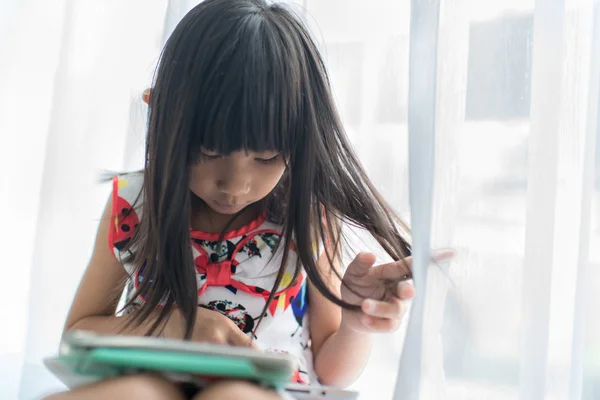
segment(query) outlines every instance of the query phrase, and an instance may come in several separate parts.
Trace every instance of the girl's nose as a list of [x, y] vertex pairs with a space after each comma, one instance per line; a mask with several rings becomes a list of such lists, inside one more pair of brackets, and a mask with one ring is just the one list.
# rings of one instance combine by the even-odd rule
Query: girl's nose
[[217, 186], [220, 191], [225, 194], [232, 197], [236, 197], [245, 195], [249, 193], [250, 189], [250, 181], [249, 176], [245, 173], [241, 171], [237, 171], [217, 181]]

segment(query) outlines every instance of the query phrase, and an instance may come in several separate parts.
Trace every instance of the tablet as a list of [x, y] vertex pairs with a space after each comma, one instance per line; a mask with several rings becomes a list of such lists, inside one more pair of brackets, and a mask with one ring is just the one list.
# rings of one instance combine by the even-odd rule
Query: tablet
[[[265, 353], [248, 348], [228, 346], [151, 337], [115, 336], [101, 335], [83, 331], [75, 331], [67, 334], [61, 344], [58, 357], [44, 361], [51, 370], [69, 371], [76, 375], [80, 375], [86, 381], [127, 374], [146, 372], [156, 372], [187, 380], [193, 377], [197, 381], [213, 381], [221, 379], [238, 379], [254, 381], [264, 385], [280, 388], [289, 383], [293, 374], [298, 368], [297, 360], [292, 356], [273, 353]], [[64, 382], [68, 387], [72, 386]]]
[[65, 335], [60, 347], [59, 356], [45, 359], [44, 364], [65, 386], [71, 389], [115, 376], [147, 372], [159, 374], [172, 381], [191, 383], [201, 387], [220, 379], [239, 379], [252, 381], [265, 386], [282, 390], [295, 399], [310, 400], [322, 399], [339, 400], [353, 400], [358, 398], [358, 393], [337, 388], [291, 384], [291, 379], [298, 367], [297, 361], [294, 357], [277, 353], [264, 353], [248, 348], [228, 346], [151, 337], [111, 336], [82, 331], [74, 331]]

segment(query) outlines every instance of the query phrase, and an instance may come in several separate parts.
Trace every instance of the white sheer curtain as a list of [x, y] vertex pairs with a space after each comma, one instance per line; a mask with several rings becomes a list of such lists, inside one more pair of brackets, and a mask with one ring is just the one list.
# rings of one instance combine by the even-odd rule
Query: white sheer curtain
[[[431, 268], [426, 306], [421, 389], [422, 399], [600, 399], [600, 323], [595, 306], [600, 305], [600, 177], [597, 124], [600, 83], [600, 13], [595, 0], [441, 0], [437, 54], [436, 138], [433, 228], [433, 247], [455, 247], [459, 257], [450, 265]], [[43, 369], [40, 359], [55, 352], [68, 306], [89, 257], [98, 217], [110, 188], [97, 183], [98, 171], [132, 169], [140, 166], [145, 113], [139, 94], [147, 85], [164, 39], [194, 1], [141, 0], [92, 2], [80, 0], [5, 0], [0, 3], [0, 204], [4, 217], [0, 238], [2, 282], [3, 327], [0, 333], [0, 399], [32, 399], [61, 385]], [[376, 185], [399, 212], [409, 220], [407, 170], [408, 45], [420, 45], [410, 38], [410, 0], [298, 0], [323, 49], [342, 116], [359, 154]], [[356, 386], [366, 399], [391, 399], [404, 331], [377, 337], [370, 364]]]
[[1, 27], [0, 96], [0, 157], [2, 192], [0, 203], [4, 218], [1, 236], [3, 289], [0, 294], [4, 312], [0, 344], [0, 399], [32, 399], [60, 385], [41, 366], [41, 358], [55, 352], [63, 322], [75, 289], [89, 258], [102, 205], [108, 197], [108, 187], [97, 183], [102, 169], [119, 170], [139, 167], [144, 122], [139, 94], [148, 84], [161, 46], [166, 1], [126, 1], [112, 0], [97, 2], [70, 0], [17, 0], [0, 2]]

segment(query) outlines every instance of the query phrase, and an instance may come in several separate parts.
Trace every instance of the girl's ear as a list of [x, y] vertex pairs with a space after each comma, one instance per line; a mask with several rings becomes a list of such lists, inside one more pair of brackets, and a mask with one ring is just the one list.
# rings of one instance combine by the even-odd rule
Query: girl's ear
[[150, 97], [151, 93], [151, 89], [150, 88], [146, 88], [148, 89], [145, 89], [142, 95], [142, 98], [145, 103], [148, 104], [149, 102]]

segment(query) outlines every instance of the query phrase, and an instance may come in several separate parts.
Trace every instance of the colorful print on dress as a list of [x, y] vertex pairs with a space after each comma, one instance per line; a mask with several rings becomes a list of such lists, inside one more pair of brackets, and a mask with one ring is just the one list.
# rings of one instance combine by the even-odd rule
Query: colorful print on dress
[[295, 319], [298, 324], [298, 328], [296, 330], [291, 336], [294, 337], [303, 326], [303, 321], [305, 316], [308, 309], [308, 303], [306, 297], [306, 280], [302, 285], [297, 297], [291, 300], [291, 305], [293, 313]]
[[229, 240], [226, 240], [221, 242], [213, 241], [209, 241], [193, 238], [192, 242], [196, 244], [210, 255], [210, 262], [215, 263], [221, 262], [227, 260], [231, 258], [237, 245]]
[[199, 306], [211, 310], [216, 311], [225, 316], [235, 323], [242, 332], [249, 333], [254, 329], [254, 320], [251, 315], [247, 312], [245, 307], [227, 300], [214, 300], [205, 305], [201, 305]]
[[114, 247], [120, 254], [128, 245], [139, 223], [139, 219], [136, 212], [128, 202], [122, 198], [118, 197], [112, 207], [117, 210], [114, 217], [114, 226], [111, 232], [111, 236], [110, 240]]
[[309, 383], [303, 379], [302, 380], [301, 374], [307, 375], [306, 374], [308, 373], [305, 371], [297, 370], [294, 374], [292, 378], [292, 382], [299, 384], [307, 385]]
[[[308, 384], [308, 381], [304, 380], [301, 375], [307, 376], [307, 372], [300, 369], [297, 369], [293, 374], [291, 380], [294, 383], [306, 385]], [[287, 351], [268, 348], [270, 349], [265, 350], [265, 352], [269, 353], [273, 353], [285, 355], [289, 355], [291, 354]]]
[[[276, 257], [274, 252], [277, 248], [281, 239], [281, 232], [269, 230], [263, 230], [242, 237], [237, 243], [227, 240], [220, 244], [214, 241], [209, 241], [196, 238], [192, 241], [193, 252], [197, 275], [198, 296], [202, 295], [208, 287], [224, 287], [234, 294], [239, 290], [261, 297], [267, 300], [272, 293], [264, 287], [272, 283], [277, 274], [280, 266], [280, 260]], [[292, 286], [293, 272], [289, 271], [284, 274], [278, 290], [269, 306], [270, 315], [274, 315], [278, 309], [286, 310], [297, 295], [305, 278], [300, 274]]]

